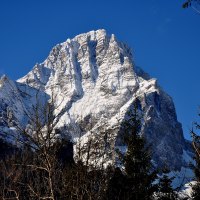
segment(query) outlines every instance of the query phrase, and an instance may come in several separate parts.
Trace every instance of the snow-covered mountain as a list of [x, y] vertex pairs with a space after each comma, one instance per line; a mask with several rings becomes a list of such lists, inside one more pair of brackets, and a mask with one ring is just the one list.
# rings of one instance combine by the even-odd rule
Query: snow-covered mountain
[[120, 136], [119, 129], [121, 121], [123, 120], [136, 98], [140, 107], [143, 112], [144, 122], [142, 129], [142, 133], [146, 136], [147, 140], [152, 146], [154, 154], [153, 159], [156, 165], [167, 164], [173, 169], [179, 170], [183, 167], [187, 167], [187, 162], [190, 157], [187, 143], [184, 138], [181, 125], [177, 120], [176, 112], [172, 98], [159, 86], [156, 79], [152, 78], [141, 69], [135, 66], [130, 48], [126, 45], [118, 41], [114, 35], [109, 35], [104, 29], [81, 34], [75, 37], [55, 46], [51, 51], [46, 60], [40, 64], [36, 64], [32, 70], [26, 75], [17, 81], [12, 81], [4, 75], [0, 81], [0, 126], [1, 130], [11, 130], [15, 123], [26, 124], [27, 120], [25, 116], [28, 111], [36, 101], [36, 95], [42, 100], [46, 101], [53, 96], [56, 109], [55, 112], [59, 117], [57, 128], [63, 128], [74, 127], [74, 129], [69, 128], [67, 132], [72, 139], [91, 137], [94, 141], [96, 135], [100, 138], [101, 134], [107, 132], [106, 137], [110, 138], [107, 151], [113, 153], [115, 147], [123, 146]]

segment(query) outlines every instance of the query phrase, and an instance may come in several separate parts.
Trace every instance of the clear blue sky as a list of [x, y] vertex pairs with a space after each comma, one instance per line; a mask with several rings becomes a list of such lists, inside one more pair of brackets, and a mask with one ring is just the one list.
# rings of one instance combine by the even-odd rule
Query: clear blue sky
[[173, 97], [177, 111], [178, 119], [183, 125], [185, 136], [189, 138], [188, 132], [192, 122], [197, 119], [198, 107], [200, 104], [200, 16], [191, 9], [184, 10], [181, 6], [184, 0], [146, 0], [142, 1], [130, 0], [39, 0], [0, 0], [0, 74], [6, 74], [11, 78], [15, 80], [26, 74], [33, 67], [36, 62], [42, 62], [47, 56], [50, 50], [54, 45], [74, 36], [81, 33], [102, 28], [106, 29], [110, 33], [114, 33], [118, 39], [127, 43], [133, 50], [136, 64], [140, 66], [154, 77], [158, 78], [160, 85]]

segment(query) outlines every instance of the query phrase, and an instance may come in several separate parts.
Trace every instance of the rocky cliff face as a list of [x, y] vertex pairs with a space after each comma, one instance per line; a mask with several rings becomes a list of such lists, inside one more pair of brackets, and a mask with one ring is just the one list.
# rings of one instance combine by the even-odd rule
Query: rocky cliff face
[[2, 129], [13, 127], [13, 124], [8, 124], [6, 119], [10, 116], [10, 120], [22, 124], [27, 123], [25, 114], [35, 102], [35, 95], [39, 89], [39, 97], [43, 102], [53, 96], [56, 109], [54, 114], [59, 114], [59, 119], [58, 128], [69, 127], [73, 125], [78, 131], [67, 130], [71, 138], [75, 140], [80, 137], [85, 138], [107, 132], [107, 136], [112, 138], [108, 151], [113, 152], [115, 147], [123, 145], [120, 140], [118, 132], [121, 121], [123, 120], [131, 105], [137, 97], [139, 104], [144, 116], [144, 121], [142, 129], [142, 133], [146, 136], [147, 140], [152, 146], [154, 154], [154, 162], [158, 165], [167, 162], [173, 169], [179, 169], [186, 164], [182, 155], [187, 152], [187, 146], [183, 134], [181, 125], [177, 120], [176, 113], [172, 98], [161, 89], [156, 80], [152, 78], [141, 69], [134, 65], [133, 58], [131, 51], [126, 45], [118, 41], [114, 35], [107, 34], [105, 30], [98, 30], [82, 34], [75, 37], [55, 46], [51, 51], [46, 60], [40, 64], [36, 64], [34, 68], [24, 77], [14, 82], [5, 77], [1, 77], [0, 96], [0, 110], [2, 114], [2, 121], [0, 125]]

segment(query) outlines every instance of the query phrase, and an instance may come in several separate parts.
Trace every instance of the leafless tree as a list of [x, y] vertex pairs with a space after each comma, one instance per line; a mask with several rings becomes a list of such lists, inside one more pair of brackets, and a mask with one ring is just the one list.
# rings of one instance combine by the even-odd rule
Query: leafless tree
[[200, 14], [200, 0], [187, 0], [185, 3], [184, 1], [183, 8], [187, 8], [191, 7], [197, 14]]
[[[56, 143], [59, 139], [59, 132], [56, 128], [58, 121], [60, 113], [57, 116], [55, 113], [56, 109], [53, 94], [49, 100], [45, 102], [41, 102], [38, 91], [35, 98], [35, 105], [33, 105], [31, 110], [26, 112], [25, 116], [28, 120], [28, 123], [25, 128], [18, 124], [16, 126], [16, 131], [20, 137], [16, 137], [17, 143], [21, 144], [21, 147], [14, 156], [19, 159], [10, 158], [6, 160], [7, 165], [4, 164], [4, 176], [7, 181], [10, 177], [12, 179], [8, 184], [16, 182], [28, 191], [29, 195], [34, 199], [50, 199], [55, 200], [56, 196], [55, 191], [58, 189], [56, 184], [61, 176], [60, 165], [57, 158], [57, 149]], [[10, 187], [5, 189], [11, 193], [16, 194], [16, 200], [18, 197], [18, 192]], [[23, 176], [25, 180], [21, 180]], [[26, 175], [23, 174], [24, 171]], [[5, 188], [3, 192], [4, 195]]]

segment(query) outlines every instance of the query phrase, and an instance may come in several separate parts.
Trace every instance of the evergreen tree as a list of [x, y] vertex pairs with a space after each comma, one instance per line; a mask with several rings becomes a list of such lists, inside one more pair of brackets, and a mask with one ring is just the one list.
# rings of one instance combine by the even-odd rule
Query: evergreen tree
[[177, 198], [177, 196], [172, 187], [172, 185], [171, 185], [174, 178], [175, 177], [168, 177], [169, 170], [165, 168], [164, 167], [162, 177], [160, 178], [158, 186], [159, 190], [158, 200], [176, 200]]
[[[122, 172], [120, 168], [118, 167], [117, 167], [113, 169], [112, 167], [108, 167], [106, 175], [108, 179], [107, 190], [105, 194], [105, 198], [102, 199], [109, 200], [120, 200], [118, 199], [124, 200], [126, 197], [126, 193], [124, 185], [126, 181], [125, 176]], [[111, 177], [110, 179], [108, 178]]]
[[[192, 186], [192, 198], [195, 200], [199, 200], [200, 198], [200, 136], [197, 134], [192, 130], [191, 132], [193, 140], [192, 144], [195, 152], [194, 161], [195, 159], [196, 164], [197, 165], [193, 166], [195, 177], [195, 181], [196, 181], [195, 185]], [[196, 123], [195, 125], [196, 129], [200, 129], [200, 125]]]
[[126, 192], [126, 199], [142, 200], [151, 200], [153, 193], [157, 190], [156, 185], [153, 184], [156, 178], [156, 173], [153, 169], [151, 161], [151, 153], [149, 148], [146, 142], [144, 137], [140, 134], [141, 130], [141, 122], [142, 118], [140, 112], [138, 108], [137, 100], [133, 107], [128, 113], [125, 120], [122, 125], [122, 133], [124, 136], [124, 141], [127, 146], [127, 153], [123, 156], [120, 152], [119, 154], [121, 158], [122, 162], [124, 166], [126, 180], [124, 185], [124, 189]]

